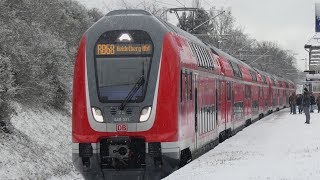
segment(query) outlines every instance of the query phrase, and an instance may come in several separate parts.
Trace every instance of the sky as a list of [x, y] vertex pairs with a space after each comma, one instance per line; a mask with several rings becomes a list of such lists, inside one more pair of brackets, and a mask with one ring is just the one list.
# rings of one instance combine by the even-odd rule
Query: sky
[[[320, 0], [238, 0], [200, 0], [201, 4], [208, 9], [213, 6], [230, 8], [233, 15], [236, 19], [236, 26], [242, 28], [247, 35], [260, 41], [269, 41], [278, 43], [282, 48], [294, 54], [297, 60], [297, 67], [301, 70], [305, 70], [306, 65], [305, 62], [308, 57], [308, 53], [305, 51], [304, 46], [315, 33], [315, 2], [320, 2]], [[135, 6], [140, 4], [143, 0], [78, 0], [89, 8], [95, 7], [102, 10], [102, 12], [121, 8], [121, 2], [124, 1], [130, 5]], [[162, 7], [180, 7], [184, 5], [187, 7], [192, 5], [192, 0], [145, 0], [155, 3]]]

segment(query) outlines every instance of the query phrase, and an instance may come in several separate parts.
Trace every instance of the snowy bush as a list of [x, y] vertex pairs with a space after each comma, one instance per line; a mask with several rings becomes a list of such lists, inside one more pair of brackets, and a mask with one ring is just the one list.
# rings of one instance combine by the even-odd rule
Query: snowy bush
[[89, 10], [75, 1], [69, 0], [0, 0], [0, 11], [0, 56], [1, 60], [0, 65], [0, 76], [2, 85], [9, 89], [8, 93], [10, 98], [30, 106], [36, 106], [53, 107], [57, 109], [64, 109], [66, 101], [71, 101], [71, 93], [74, 60], [77, 47], [80, 39], [85, 30], [101, 17], [101, 13], [95, 9]]

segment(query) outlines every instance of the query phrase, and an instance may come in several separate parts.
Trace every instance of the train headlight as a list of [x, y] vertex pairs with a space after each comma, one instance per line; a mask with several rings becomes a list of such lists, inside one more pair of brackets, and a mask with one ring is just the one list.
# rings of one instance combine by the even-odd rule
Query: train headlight
[[150, 116], [151, 112], [151, 107], [146, 107], [142, 109], [140, 117], [140, 122], [144, 122], [148, 120]]
[[94, 119], [98, 122], [104, 122], [104, 121], [101, 110], [98, 108], [92, 107], [92, 113], [94, 117]]

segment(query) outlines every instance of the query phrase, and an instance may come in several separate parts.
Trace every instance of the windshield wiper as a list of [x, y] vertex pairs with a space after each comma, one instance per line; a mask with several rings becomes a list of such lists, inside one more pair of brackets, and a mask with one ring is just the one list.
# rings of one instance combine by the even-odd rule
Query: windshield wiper
[[130, 101], [135, 94], [139, 89], [145, 82], [144, 76], [141, 76], [138, 81], [130, 91], [126, 97], [122, 102], [120, 106], [119, 107], [120, 110], [124, 110], [124, 108], [128, 102], [129, 101]]

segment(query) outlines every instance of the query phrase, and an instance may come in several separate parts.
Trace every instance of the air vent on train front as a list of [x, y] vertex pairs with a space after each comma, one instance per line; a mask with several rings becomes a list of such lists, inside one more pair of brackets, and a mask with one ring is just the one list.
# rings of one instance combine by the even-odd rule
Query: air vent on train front
[[129, 107], [126, 111], [127, 116], [128, 115], [131, 115], [132, 113], [132, 109], [130, 108]]
[[111, 108], [110, 111], [111, 115], [116, 115], [117, 111], [115, 108]]

